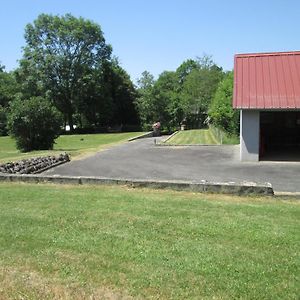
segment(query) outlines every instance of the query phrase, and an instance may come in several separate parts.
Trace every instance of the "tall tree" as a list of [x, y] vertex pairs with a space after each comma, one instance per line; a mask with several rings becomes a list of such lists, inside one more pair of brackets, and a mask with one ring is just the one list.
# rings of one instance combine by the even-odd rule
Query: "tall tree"
[[154, 121], [159, 119], [163, 126], [167, 127], [169, 131], [173, 127], [177, 127], [182, 119], [182, 116], [179, 104], [180, 103], [179, 86], [178, 77], [176, 72], [166, 71], [161, 74], [156, 82], [155, 82], [153, 90], [153, 97], [154, 101], [153, 106], [153, 111], [156, 113]]
[[139, 123], [136, 108], [134, 103], [137, 97], [137, 93], [135, 88], [128, 74], [120, 65], [118, 61], [115, 58], [110, 65], [110, 71], [107, 78], [110, 84], [111, 92], [111, 96], [113, 103], [113, 113], [112, 118], [110, 122], [112, 124], [125, 124], [136, 125]]
[[141, 78], [138, 81], [139, 90], [138, 88], [139, 96], [137, 102], [136, 102], [140, 117], [145, 129], [149, 129], [153, 123], [159, 120], [164, 128], [170, 129], [173, 127], [177, 127], [182, 119], [182, 113], [180, 105], [179, 89], [180, 87], [178, 77], [176, 72], [164, 71], [155, 82], [151, 73], [144, 71]]
[[[28, 88], [29, 92], [33, 92], [34, 96], [45, 95], [52, 100], [54, 104], [64, 115], [72, 131], [73, 128], [73, 117], [77, 110], [78, 105], [81, 99], [85, 97], [86, 87], [86, 83], [93, 75], [95, 69], [101, 69], [104, 63], [110, 59], [111, 51], [111, 46], [106, 44], [100, 26], [93, 22], [82, 18], [76, 18], [69, 14], [62, 16], [56, 16], [41, 14], [33, 23], [26, 26], [25, 33], [26, 45], [24, 49], [23, 58], [20, 63], [19, 76], [25, 81], [25, 85], [24, 89]], [[27, 80], [26, 75], [30, 75]]]
[[222, 129], [231, 134], [238, 134], [239, 130], [239, 111], [233, 109], [232, 105], [233, 87], [233, 72], [228, 72], [223, 80], [219, 84], [216, 92], [210, 107], [209, 114], [212, 123], [216, 126]]
[[185, 80], [186, 78], [193, 70], [198, 69], [199, 69], [199, 63], [195, 60], [191, 59], [187, 59], [189, 60], [185, 60], [177, 69], [176, 72], [178, 76], [179, 80], [180, 83], [182, 84]]
[[147, 71], [144, 71], [141, 76], [138, 80], [137, 82], [138, 90], [137, 88], [138, 96], [135, 102], [142, 126], [143, 126], [144, 130], [149, 130], [154, 120], [153, 111], [153, 89], [155, 81], [153, 75]]
[[197, 60], [189, 59], [185, 61], [177, 68], [176, 72], [164, 71], [155, 82], [151, 73], [144, 72], [138, 82], [139, 90], [138, 88], [139, 96], [136, 102], [142, 124], [146, 125], [157, 120], [161, 121], [163, 126], [169, 129], [178, 127], [185, 118], [189, 127], [198, 128], [204, 126], [204, 121], [207, 117], [207, 113], [211, 102], [217, 88], [218, 84], [223, 77], [223, 70], [214, 63], [210, 56], [205, 55]]
[[5, 67], [0, 65], [0, 137], [1, 135], [5, 135], [8, 133], [7, 128], [7, 116], [9, 104], [13, 101], [16, 95], [19, 91], [19, 88], [16, 82], [15, 77], [13, 72], [5, 72]]
[[9, 103], [10, 102], [14, 99], [15, 95], [19, 90], [13, 73], [11, 72], [5, 72], [3, 67], [0, 66], [0, 106], [5, 107], [7, 107]]
[[198, 128], [203, 126], [207, 115], [210, 104], [216, 91], [217, 87], [219, 83], [222, 79], [224, 75], [222, 68], [218, 67], [212, 60], [211, 57], [205, 55], [197, 60], [198, 68], [193, 68], [185, 78], [185, 80], [182, 84], [181, 95], [182, 101], [181, 103], [184, 114], [190, 126]]

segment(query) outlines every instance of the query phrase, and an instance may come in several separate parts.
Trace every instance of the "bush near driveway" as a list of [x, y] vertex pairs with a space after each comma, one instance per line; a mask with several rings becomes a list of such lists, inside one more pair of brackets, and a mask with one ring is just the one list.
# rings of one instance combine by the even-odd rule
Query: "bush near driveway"
[[8, 116], [8, 128], [13, 137], [15, 137], [17, 148], [23, 152], [26, 152], [34, 150], [46, 150], [53, 149], [54, 140], [59, 136], [63, 122], [61, 114], [46, 100], [40, 97], [32, 97], [31, 99], [25, 100], [18, 99], [12, 102], [10, 108], [10, 112]]

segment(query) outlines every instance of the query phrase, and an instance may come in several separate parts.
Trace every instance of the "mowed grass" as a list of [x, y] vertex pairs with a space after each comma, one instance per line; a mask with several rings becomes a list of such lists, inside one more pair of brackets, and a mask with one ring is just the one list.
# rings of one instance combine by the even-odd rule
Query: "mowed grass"
[[117, 143], [123, 142], [129, 140], [127, 139], [143, 134], [140, 132], [132, 132], [128, 133], [120, 133], [98, 134], [67, 135], [63, 135], [56, 139], [53, 151], [34, 151], [26, 153], [22, 153], [16, 149], [15, 140], [10, 137], [0, 137], [0, 162], [2, 162], [32, 157], [42, 155], [54, 155], [58, 153], [65, 152], [69, 153], [73, 157], [95, 152], [102, 149]]
[[211, 145], [218, 144], [218, 142], [215, 136], [211, 130], [209, 129], [195, 129], [197, 130], [192, 130], [180, 131], [167, 141], [166, 144], [175, 145], [191, 145], [204, 144]]
[[147, 299], [298, 299], [300, 292], [299, 280], [300, 212], [300, 201], [280, 198], [235, 197], [231, 196], [196, 194], [185, 192], [163, 191], [112, 186], [101, 187], [83, 186], [12, 184], [0, 183], [0, 299], [128, 299], [132, 298]]
[[168, 140], [167, 139], [166, 144], [173, 145], [208, 145], [223, 144], [227, 144], [232, 145], [239, 144], [239, 137], [235, 136], [231, 136], [223, 132], [222, 133], [222, 138], [220, 135], [216, 135], [217, 130], [207, 129], [197, 129], [191, 130], [181, 131]]

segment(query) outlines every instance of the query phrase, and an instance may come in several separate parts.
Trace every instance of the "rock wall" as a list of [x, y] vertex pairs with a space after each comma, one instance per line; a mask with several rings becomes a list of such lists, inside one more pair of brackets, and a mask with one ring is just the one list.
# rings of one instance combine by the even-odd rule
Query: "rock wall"
[[25, 159], [15, 162], [9, 162], [4, 164], [0, 164], [0, 173], [19, 174], [34, 174], [39, 173], [50, 168], [66, 162], [70, 161], [70, 156], [66, 153], [55, 156], [37, 157], [35, 158]]

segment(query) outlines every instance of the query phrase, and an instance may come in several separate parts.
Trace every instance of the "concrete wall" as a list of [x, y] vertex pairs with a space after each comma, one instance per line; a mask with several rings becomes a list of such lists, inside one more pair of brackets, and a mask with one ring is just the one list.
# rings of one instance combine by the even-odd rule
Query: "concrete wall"
[[259, 161], [259, 151], [260, 129], [260, 112], [255, 110], [241, 110], [240, 117], [240, 157], [242, 161]]
[[64, 184], [96, 185], [103, 185], [105, 184], [110, 185], [114, 184], [119, 185], [123, 185], [133, 187], [163, 189], [171, 189], [181, 191], [183, 190], [192, 192], [233, 194], [244, 195], [256, 194], [257, 195], [273, 195], [274, 193], [271, 183], [259, 184], [252, 182], [243, 182], [239, 183], [229, 182], [225, 183], [215, 182], [208, 182], [204, 180], [200, 182], [170, 181], [135, 180], [119, 179], [113, 179], [97, 177], [71, 176], [59, 176], [55, 175], [51, 176], [44, 175], [12, 174], [0, 174], [0, 181], [11, 182], [45, 183]]

